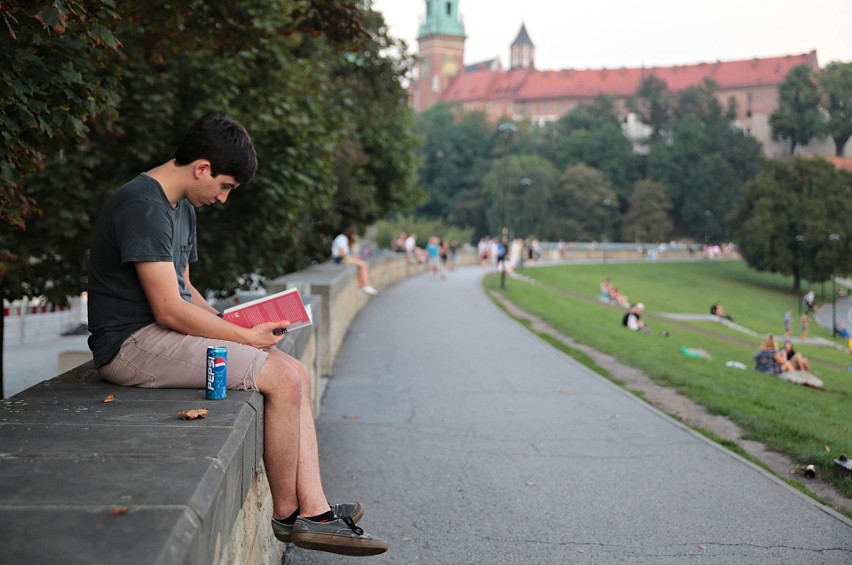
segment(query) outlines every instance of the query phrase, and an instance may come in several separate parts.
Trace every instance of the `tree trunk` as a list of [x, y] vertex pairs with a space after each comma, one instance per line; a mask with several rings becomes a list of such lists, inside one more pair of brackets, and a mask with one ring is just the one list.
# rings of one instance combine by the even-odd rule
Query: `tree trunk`
[[848, 136], [842, 139], [838, 138], [834, 138], [835, 146], [835, 156], [840, 157], [844, 157], [844, 148], [849, 138]]

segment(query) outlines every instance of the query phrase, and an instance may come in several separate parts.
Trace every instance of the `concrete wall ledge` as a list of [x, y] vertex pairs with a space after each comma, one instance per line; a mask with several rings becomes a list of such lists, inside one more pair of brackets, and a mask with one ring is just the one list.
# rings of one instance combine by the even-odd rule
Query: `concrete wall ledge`
[[[206, 401], [203, 390], [143, 389], [116, 386], [101, 380], [90, 361], [0, 402], [0, 545], [3, 563], [42, 564], [179, 564], [254, 565], [280, 563], [286, 547], [273, 537], [270, 525], [272, 505], [263, 465], [263, 397], [257, 392], [230, 392], [225, 400]], [[318, 415], [323, 386], [323, 367], [329, 368], [351, 321], [371, 297], [358, 290], [354, 268], [326, 262], [287, 277], [283, 288], [297, 286], [314, 311], [314, 326], [298, 330], [280, 343], [281, 349], [304, 362], [312, 373], [314, 407]], [[381, 289], [426, 268], [422, 265], [408, 265], [397, 255], [369, 259], [374, 285]], [[191, 421], [179, 420], [177, 412], [207, 406], [208, 417]], [[324, 360], [322, 351], [333, 352]]]
[[[222, 562], [228, 539], [242, 507], [263, 470], [261, 462], [263, 398], [254, 392], [230, 392], [226, 400], [206, 401], [202, 390], [142, 389], [115, 386], [103, 381], [88, 363], [0, 402], [0, 541], [4, 562], [34, 564], [47, 563], [148, 563], [165, 564]], [[188, 421], [178, 419], [177, 412], [206, 406], [210, 411], [207, 418]], [[103, 402], [112, 393], [114, 402]]]

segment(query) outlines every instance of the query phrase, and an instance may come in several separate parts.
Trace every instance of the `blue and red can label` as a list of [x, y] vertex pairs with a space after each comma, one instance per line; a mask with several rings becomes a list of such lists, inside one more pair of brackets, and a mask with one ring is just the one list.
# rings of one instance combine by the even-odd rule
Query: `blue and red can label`
[[209, 346], [207, 350], [206, 377], [206, 398], [212, 400], [222, 399], [227, 397], [227, 348], [220, 346]]

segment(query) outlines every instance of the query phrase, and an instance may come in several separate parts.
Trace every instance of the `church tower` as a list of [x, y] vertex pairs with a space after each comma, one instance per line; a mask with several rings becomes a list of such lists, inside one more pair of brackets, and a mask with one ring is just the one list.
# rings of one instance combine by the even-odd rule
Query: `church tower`
[[511, 45], [510, 52], [510, 69], [531, 69], [535, 68], [534, 63], [534, 56], [535, 48], [529, 36], [524, 24], [522, 26], [515, 40]]
[[463, 61], [465, 37], [464, 25], [461, 20], [458, 9], [459, 0], [426, 0], [426, 15], [421, 24], [417, 38], [419, 55], [418, 59], [417, 76], [412, 84], [412, 105], [416, 112], [425, 111], [439, 101], [443, 92], [457, 74], [463, 71]]

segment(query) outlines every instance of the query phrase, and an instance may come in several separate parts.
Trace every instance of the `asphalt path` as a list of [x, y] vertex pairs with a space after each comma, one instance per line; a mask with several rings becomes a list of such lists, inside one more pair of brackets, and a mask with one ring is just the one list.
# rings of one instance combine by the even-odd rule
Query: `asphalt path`
[[[453, 271], [444, 282], [419, 275], [382, 291], [356, 318], [338, 356], [317, 423], [324, 482], [330, 501], [359, 500], [368, 508], [360, 526], [390, 542], [388, 553], [367, 559], [371, 564], [566, 564], [690, 564], [852, 563], [852, 522], [738, 456], [723, 449], [549, 346], [499, 310], [480, 289], [481, 269], [473, 267]], [[289, 547], [285, 564], [365, 563], [365, 558], [350, 558]]]

